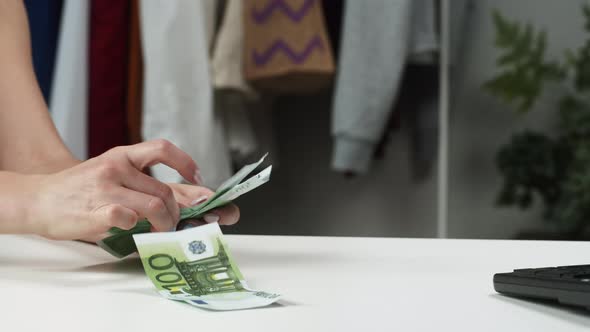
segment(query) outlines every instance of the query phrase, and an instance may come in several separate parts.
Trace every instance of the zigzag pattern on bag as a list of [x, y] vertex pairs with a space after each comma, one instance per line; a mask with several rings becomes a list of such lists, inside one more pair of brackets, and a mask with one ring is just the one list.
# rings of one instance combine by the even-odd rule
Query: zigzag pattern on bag
[[263, 66], [269, 62], [277, 53], [282, 52], [296, 64], [301, 64], [307, 60], [307, 59], [316, 48], [320, 51], [324, 50], [324, 46], [320, 37], [316, 35], [308, 42], [306, 46], [301, 52], [297, 52], [290, 47], [283, 39], [278, 39], [274, 42], [273, 42], [269, 48], [260, 54], [254, 50], [252, 54], [254, 61], [257, 66]]
[[257, 24], [261, 24], [265, 22], [272, 15], [275, 10], [278, 11], [280, 10], [288, 17], [293, 21], [300, 22], [309, 10], [309, 9], [313, 7], [315, 0], [306, 0], [300, 8], [296, 10], [292, 9], [284, 0], [270, 0], [265, 7], [260, 10], [253, 8], [251, 13], [252, 17]]

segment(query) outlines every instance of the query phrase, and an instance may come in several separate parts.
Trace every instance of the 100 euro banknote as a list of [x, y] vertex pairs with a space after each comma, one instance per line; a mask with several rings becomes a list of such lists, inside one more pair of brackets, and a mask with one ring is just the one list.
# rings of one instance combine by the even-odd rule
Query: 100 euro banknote
[[252, 290], [248, 286], [229, 250], [218, 224], [214, 223], [182, 231], [167, 233], [149, 233], [133, 235], [136, 244], [146, 273], [161, 295], [169, 299], [183, 301], [195, 306], [215, 310], [233, 310], [259, 307], [268, 305], [280, 299], [280, 295], [261, 291]]

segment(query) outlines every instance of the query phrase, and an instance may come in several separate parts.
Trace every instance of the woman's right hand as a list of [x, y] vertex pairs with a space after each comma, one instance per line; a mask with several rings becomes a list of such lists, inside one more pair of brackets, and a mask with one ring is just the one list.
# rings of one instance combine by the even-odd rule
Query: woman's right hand
[[169, 186], [145, 174], [140, 170], [156, 164], [162, 163], [176, 170], [189, 182], [199, 184], [200, 178], [198, 167], [190, 156], [166, 140], [153, 140], [130, 146], [116, 147], [95, 158], [89, 160], [55, 174], [34, 176], [37, 186], [33, 201], [27, 211], [26, 218], [38, 234], [51, 239], [65, 240], [78, 239], [96, 241], [106, 236], [106, 232], [113, 227], [130, 230], [141, 218], [148, 218], [152, 224], [153, 231], [169, 231], [175, 229], [179, 216], [179, 207]]

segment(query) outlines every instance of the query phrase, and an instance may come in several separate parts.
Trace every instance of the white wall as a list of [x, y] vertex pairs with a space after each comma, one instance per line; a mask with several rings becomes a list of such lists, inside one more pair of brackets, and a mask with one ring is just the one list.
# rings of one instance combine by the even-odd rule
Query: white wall
[[475, 0], [475, 6], [465, 31], [464, 46], [461, 51], [462, 57], [452, 76], [450, 132], [449, 237], [486, 238], [508, 238], [520, 230], [549, 226], [542, 221], [539, 211], [522, 211], [506, 208], [496, 208], [493, 204], [501, 183], [494, 164], [495, 154], [499, 146], [508, 141], [511, 134], [524, 128], [539, 129], [555, 128], [555, 99], [562, 87], [552, 85], [530, 114], [521, 117], [481, 89], [482, 84], [494, 74], [497, 51], [493, 46], [494, 32], [490, 13], [493, 8], [498, 8], [506, 17], [530, 22], [547, 30], [550, 56], [557, 57], [561, 56], [565, 47], [579, 46], [586, 37], [583, 32], [583, 18], [579, 6], [585, 1], [523, 0]]

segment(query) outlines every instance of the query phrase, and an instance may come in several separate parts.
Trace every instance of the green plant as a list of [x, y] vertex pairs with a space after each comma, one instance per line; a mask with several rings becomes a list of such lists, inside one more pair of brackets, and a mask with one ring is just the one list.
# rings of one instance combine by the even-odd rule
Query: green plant
[[[527, 131], [513, 135], [510, 142], [501, 147], [496, 156], [496, 164], [503, 177], [503, 185], [496, 203], [505, 206], [516, 206], [525, 209], [531, 206], [537, 196], [543, 202], [546, 219], [554, 221], [566, 231], [579, 232], [590, 225], [590, 98], [590, 37], [576, 51], [566, 50], [563, 61], [548, 61], [546, 54], [546, 33], [542, 30], [537, 31], [532, 25], [508, 21], [497, 11], [493, 11], [493, 18], [496, 34], [495, 45], [502, 51], [496, 62], [501, 72], [484, 84], [484, 88], [493, 95], [514, 106], [519, 113], [525, 113], [534, 108], [535, 102], [541, 94], [545, 83], [552, 82], [571, 85], [573, 88], [560, 97], [556, 108], [559, 121], [558, 133], [554, 135]], [[590, 34], [590, 5], [583, 5], [582, 10], [585, 20], [584, 30]]]

